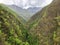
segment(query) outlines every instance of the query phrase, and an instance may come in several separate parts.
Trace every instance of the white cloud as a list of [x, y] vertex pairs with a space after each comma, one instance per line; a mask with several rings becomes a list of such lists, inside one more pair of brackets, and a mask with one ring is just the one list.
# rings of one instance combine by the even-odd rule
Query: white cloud
[[9, 5], [13, 4], [13, 1], [12, 0], [8, 1], [10, 0], [0, 0], [0, 3], [8, 4]]
[[0, 0], [0, 3], [4, 3], [5, 4], [10, 5], [14, 4], [25, 9], [29, 8], [30, 7], [43, 7], [51, 3], [53, 1], [51, 0]]

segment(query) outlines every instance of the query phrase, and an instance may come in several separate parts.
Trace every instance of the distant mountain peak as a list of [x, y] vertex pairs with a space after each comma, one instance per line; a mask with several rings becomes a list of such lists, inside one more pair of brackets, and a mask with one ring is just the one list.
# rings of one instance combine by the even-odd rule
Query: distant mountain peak
[[42, 9], [43, 8], [37, 7], [35, 7], [31, 8], [31, 7], [27, 9], [24, 9], [15, 5], [8, 5], [8, 7], [9, 7], [15, 11], [15, 12], [19, 14], [19, 16], [23, 17], [27, 22], [35, 13], [36, 13]]

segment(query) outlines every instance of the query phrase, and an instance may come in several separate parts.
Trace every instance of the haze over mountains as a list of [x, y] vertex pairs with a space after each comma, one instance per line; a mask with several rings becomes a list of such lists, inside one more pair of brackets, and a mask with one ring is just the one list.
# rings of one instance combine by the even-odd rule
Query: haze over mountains
[[14, 4], [18, 6], [19, 7], [24, 8], [22, 9], [27, 9], [31, 7], [44, 7], [50, 4], [53, 0], [0, 0], [0, 4], [1, 3], [8, 5], [13, 5]]
[[31, 17], [40, 10], [51, 3], [53, 0], [17, 0], [19, 1], [15, 0], [9, 0], [11, 1], [7, 0], [0, 0], [0, 4], [1, 3], [8, 5], [10, 5], [8, 6], [12, 9], [22, 17], [26, 20], [26, 21], [30, 19], [30, 17]]
[[27, 9], [25, 10], [28, 10], [30, 13], [35, 14], [43, 8], [41, 7], [31, 7]]
[[18, 15], [22, 17], [26, 20], [29, 20], [33, 15], [42, 9], [42, 6], [41, 8], [39, 7], [31, 7], [27, 9], [24, 9], [15, 5], [8, 5], [9, 7], [17, 13], [20, 14]]

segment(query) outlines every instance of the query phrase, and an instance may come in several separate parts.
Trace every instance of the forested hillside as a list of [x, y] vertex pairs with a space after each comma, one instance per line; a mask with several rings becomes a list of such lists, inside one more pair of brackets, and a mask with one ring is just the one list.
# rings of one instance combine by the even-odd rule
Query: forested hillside
[[17, 14], [13, 11], [5, 6], [1, 4], [0, 5], [0, 45], [60, 45], [60, 0], [53, 0], [53, 2], [49, 5], [46, 7], [41, 10], [43, 11], [40, 11], [33, 16], [32, 16], [28, 22], [23, 23], [22, 24], [23, 20], [22, 18], [17, 15], [19, 14]]
[[[15, 13], [15, 12], [10, 9], [8, 7], [6, 7], [6, 5], [0, 4], [0, 45], [35, 45], [35, 42], [37, 43], [36, 40], [35, 40], [35, 42], [32, 42], [32, 40], [34, 41], [33, 39], [35, 39], [35, 37], [32, 36], [32, 35], [28, 34], [28, 32], [27, 29], [23, 26], [23, 23], [21, 22], [21, 18], [20, 17], [18, 17], [18, 14]], [[31, 42], [31, 43], [30, 43]]]
[[[29, 31], [32, 35], [36, 35], [38, 37], [39, 41], [39, 45], [60, 45], [60, 35], [59, 37], [60, 33], [60, 0], [53, 0], [53, 2], [48, 6], [44, 8], [43, 9], [41, 12], [39, 12], [32, 17], [28, 23], [29, 26], [27, 26], [29, 30], [30, 28], [30, 31]], [[31, 21], [32, 21], [32, 22], [31, 23]]]

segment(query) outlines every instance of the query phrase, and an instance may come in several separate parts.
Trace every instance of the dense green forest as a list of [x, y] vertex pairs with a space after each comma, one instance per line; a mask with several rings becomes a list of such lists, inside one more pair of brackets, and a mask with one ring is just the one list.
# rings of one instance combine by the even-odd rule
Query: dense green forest
[[0, 4], [0, 45], [60, 45], [60, 8], [59, 4], [60, 6], [60, 1], [58, 0], [54, 0], [51, 4], [46, 7], [42, 9], [42, 11], [37, 12], [34, 16], [33, 15], [29, 21], [24, 23], [25, 20], [21, 18], [23, 17], [19, 17], [17, 13], [8, 8], [6, 5], [2, 4]]
[[[5, 5], [1, 4], [0, 5], [0, 45], [36, 45], [37, 43], [37, 39], [35, 37], [28, 33], [28, 31], [23, 25], [23, 24], [20, 19], [22, 18], [18, 17], [18, 14], [17, 14], [7, 7]], [[32, 42], [32, 40], [33, 40], [33, 41]]]

